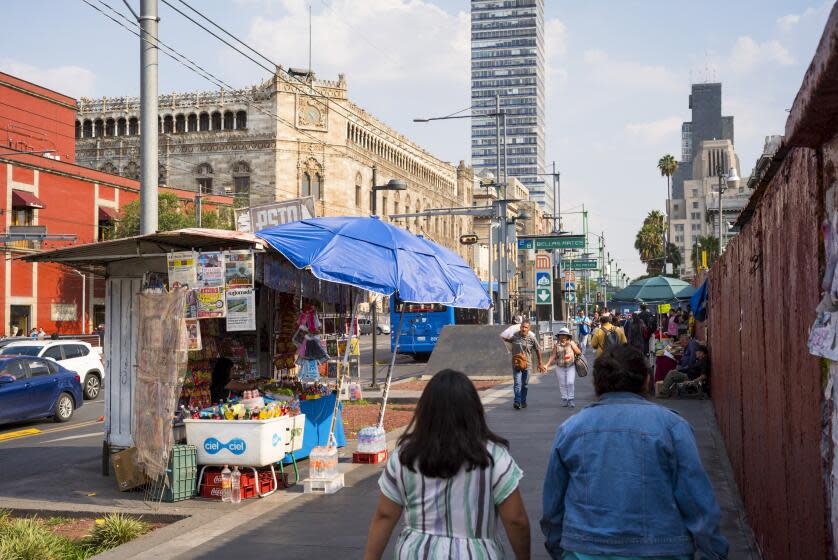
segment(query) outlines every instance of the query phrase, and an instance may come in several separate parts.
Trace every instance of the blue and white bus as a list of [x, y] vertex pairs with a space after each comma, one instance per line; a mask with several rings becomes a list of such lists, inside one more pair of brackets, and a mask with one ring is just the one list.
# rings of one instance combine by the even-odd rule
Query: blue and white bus
[[402, 307], [404, 307], [404, 316], [402, 320], [401, 334], [398, 353], [402, 354], [411, 355], [418, 360], [423, 360], [428, 358], [434, 349], [443, 328], [447, 325], [465, 325], [488, 324], [488, 310], [464, 308], [456, 308], [439, 304], [404, 303], [396, 297], [390, 297], [391, 352], [395, 350], [395, 343]]

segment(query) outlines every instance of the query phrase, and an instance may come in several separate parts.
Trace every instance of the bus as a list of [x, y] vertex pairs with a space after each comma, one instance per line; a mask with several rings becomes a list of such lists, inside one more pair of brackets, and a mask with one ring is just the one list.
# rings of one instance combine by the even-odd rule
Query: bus
[[443, 328], [447, 325], [475, 325], [488, 323], [488, 310], [467, 308], [456, 308], [440, 304], [428, 304], [403, 302], [396, 297], [390, 297], [391, 352], [395, 351], [396, 337], [402, 309], [404, 309], [398, 353], [413, 356], [415, 360], [422, 361], [428, 359], [435, 347]]

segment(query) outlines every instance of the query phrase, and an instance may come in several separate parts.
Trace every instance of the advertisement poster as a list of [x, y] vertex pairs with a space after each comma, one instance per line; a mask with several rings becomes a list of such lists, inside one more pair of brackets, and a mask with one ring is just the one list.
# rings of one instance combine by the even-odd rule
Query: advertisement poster
[[185, 315], [184, 315], [186, 319], [198, 319], [198, 307], [197, 294], [196, 290], [187, 290], [187, 296], [185, 302]]
[[180, 288], [193, 288], [197, 285], [196, 272], [196, 260], [194, 251], [170, 252], [167, 257], [169, 289], [174, 290]]
[[197, 290], [197, 315], [198, 319], [215, 318], [221, 318], [225, 317], [225, 301], [223, 288], [201, 288]]
[[189, 320], [185, 321], [188, 339], [188, 351], [198, 351], [202, 349], [201, 337], [200, 322], [197, 320]]
[[226, 294], [227, 309], [226, 328], [227, 332], [240, 331], [256, 331], [255, 304], [254, 288], [229, 289]]
[[207, 252], [199, 254], [197, 260], [198, 264], [197, 271], [197, 287], [201, 288], [210, 287], [224, 287], [224, 271], [221, 252]]
[[254, 287], [254, 259], [252, 251], [228, 251], [224, 253], [224, 261], [225, 281], [227, 289]]
[[315, 217], [315, 203], [312, 197], [301, 198], [266, 204], [248, 208], [236, 209], [236, 230], [244, 232], [255, 232], [268, 227], [284, 224]]

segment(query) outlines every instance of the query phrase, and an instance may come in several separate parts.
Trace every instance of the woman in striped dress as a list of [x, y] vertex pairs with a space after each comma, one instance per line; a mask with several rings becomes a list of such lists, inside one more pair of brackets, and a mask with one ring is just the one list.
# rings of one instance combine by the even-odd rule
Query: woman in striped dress
[[497, 534], [498, 517], [502, 522], [517, 560], [528, 559], [530, 555], [530, 531], [528, 519], [518, 487], [522, 472], [508, 452], [508, 442], [489, 430], [480, 398], [471, 381], [461, 372], [443, 370], [431, 379], [418, 402], [414, 417], [391, 456], [379, 481], [380, 490], [379, 503], [371, 523], [365, 555], [366, 560], [380, 560], [398, 520], [404, 514], [405, 527], [395, 547], [396, 559], [425, 559], [446, 558], [468, 560], [493, 560], [507, 557]]

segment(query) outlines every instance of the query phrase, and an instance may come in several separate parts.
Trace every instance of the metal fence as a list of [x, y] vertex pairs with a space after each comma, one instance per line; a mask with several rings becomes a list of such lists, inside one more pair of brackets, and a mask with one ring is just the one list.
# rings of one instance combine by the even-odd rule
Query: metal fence
[[826, 165], [834, 169], [838, 160], [823, 162], [812, 148], [791, 149], [740, 234], [730, 242], [722, 259], [710, 271], [709, 339], [712, 367], [712, 393], [716, 415], [755, 536], [765, 559], [828, 558], [829, 539], [825, 473], [821, 450], [824, 421], [823, 374], [820, 361], [808, 353], [806, 339], [818, 303], [821, 268], [819, 226], [823, 216], [823, 173]]

